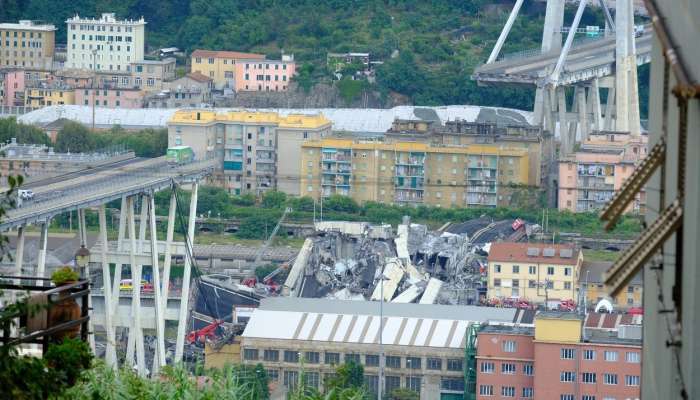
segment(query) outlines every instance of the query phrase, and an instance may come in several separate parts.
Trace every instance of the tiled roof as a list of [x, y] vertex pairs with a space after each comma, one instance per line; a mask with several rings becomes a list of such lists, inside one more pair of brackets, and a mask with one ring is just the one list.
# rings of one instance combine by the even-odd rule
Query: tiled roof
[[191, 72], [193, 73], [189, 73], [185, 76], [199, 82], [205, 82], [213, 80], [211, 78], [206, 76], [199, 72]]
[[198, 49], [192, 53], [192, 57], [196, 57], [207, 58], [211, 57], [216, 58], [239, 59], [265, 59], [265, 55], [261, 54], [239, 52], [229, 51], [218, 51]]
[[543, 263], [557, 265], [576, 265], [579, 255], [580, 250], [571, 245], [561, 244], [533, 243], [495, 242], [491, 244], [488, 259], [489, 262], [511, 262], [534, 263]]

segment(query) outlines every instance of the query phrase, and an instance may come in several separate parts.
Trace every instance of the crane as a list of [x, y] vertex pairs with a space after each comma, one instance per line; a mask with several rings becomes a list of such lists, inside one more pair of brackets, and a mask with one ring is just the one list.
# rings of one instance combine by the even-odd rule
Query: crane
[[293, 211], [291, 207], [286, 207], [282, 215], [271, 233], [263, 245], [259, 248], [257, 252], [253, 263], [253, 267], [261, 266], [262, 258], [263, 254], [271, 244], [281, 225], [288, 214]]

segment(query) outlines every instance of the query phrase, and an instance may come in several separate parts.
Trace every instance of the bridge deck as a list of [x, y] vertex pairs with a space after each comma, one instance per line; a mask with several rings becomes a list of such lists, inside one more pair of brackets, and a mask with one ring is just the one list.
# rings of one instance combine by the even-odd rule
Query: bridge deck
[[82, 208], [96, 206], [118, 199], [125, 195], [161, 190], [168, 187], [173, 180], [179, 184], [192, 182], [210, 174], [214, 166], [215, 160], [207, 160], [179, 166], [174, 166], [167, 163], [164, 156], [130, 163], [113, 169], [99, 169], [91, 173], [82, 174], [64, 179], [57, 178], [54, 182], [47, 182], [44, 186], [32, 189], [36, 197], [31, 201], [24, 201], [21, 207], [7, 211], [6, 217], [0, 225], [0, 232], [9, 230], [16, 227], [45, 221], [61, 213]]
[[[472, 78], [480, 83], [508, 83], [532, 85], [541, 84], [548, 74], [554, 69], [559, 57], [560, 51], [552, 51], [547, 53], [527, 52], [525, 57], [508, 57], [490, 64], [485, 64], [476, 68]], [[594, 76], [600, 77], [611, 75], [614, 71], [616, 41], [614, 36], [585, 42], [571, 48], [560, 77], [560, 83], [573, 83], [588, 80]], [[651, 30], [647, 29], [642, 36], [635, 38], [638, 64], [649, 63], [652, 39]]]

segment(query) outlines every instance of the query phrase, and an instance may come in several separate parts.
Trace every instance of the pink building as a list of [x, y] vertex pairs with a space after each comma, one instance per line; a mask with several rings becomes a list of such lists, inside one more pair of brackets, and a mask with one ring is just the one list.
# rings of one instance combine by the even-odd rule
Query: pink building
[[[605, 329], [594, 327], [583, 329], [583, 319], [574, 313], [550, 312], [540, 312], [535, 318], [535, 326], [486, 325], [478, 332], [477, 349], [477, 366], [476, 398], [482, 400], [498, 398], [561, 400], [623, 400], [640, 398], [641, 354], [641, 325], [619, 325]], [[630, 319], [628, 315], [619, 314], [617, 320]]]
[[97, 107], [115, 108], [143, 108], [143, 104], [144, 96], [140, 89], [129, 89], [103, 88], [101, 89], [75, 89], [75, 103], [78, 105], [91, 105], [94, 100]]
[[[636, 165], [647, 155], [647, 135], [635, 136], [624, 133], [601, 132], [596, 134], [592, 134], [581, 146], [580, 150], [559, 161], [558, 206], [559, 210], [568, 210], [574, 212], [589, 212], [601, 209], [614, 195], [622, 186], [624, 182], [632, 173]], [[644, 213], [645, 197], [643, 192], [630, 206], [628, 211]]]
[[291, 77], [295, 74], [296, 64], [290, 56], [283, 55], [282, 60], [241, 60], [236, 64], [235, 73], [235, 91], [286, 91], [290, 82]]
[[10, 70], [6, 72], [3, 84], [4, 95], [2, 104], [8, 106], [20, 106], [24, 105], [24, 101], [23, 97], [25, 89], [25, 70]]

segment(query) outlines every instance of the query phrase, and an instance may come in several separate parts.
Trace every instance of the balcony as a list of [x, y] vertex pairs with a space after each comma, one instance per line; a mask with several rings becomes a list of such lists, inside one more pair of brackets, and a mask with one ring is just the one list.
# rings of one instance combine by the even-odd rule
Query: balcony
[[423, 192], [421, 191], [408, 190], [400, 189], [396, 189], [394, 197], [394, 202], [401, 202], [414, 203], [423, 202]]
[[[46, 350], [51, 339], [60, 336], [65, 336], [67, 332], [71, 332], [78, 328], [81, 340], [88, 341], [88, 316], [89, 281], [82, 280], [57, 287], [50, 283], [50, 279], [45, 278], [18, 276], [0, 276], [0, 290], [6, 292], [10, 290], [18, 292], [30, 292], [29, 303], [37, 306], [46, 305], [46, 312], [36, 312], [31, 316], [26, 308], [12, 311], [3, 316], [2, 327], [3, 334], [0, 338], [0, 342], [4, 345], [16, 345], [24, 343], [42, 344], [42, 352]], [[68, 300], [76, 300], [80, 311], [80, 317], [72, 320], [51, 321], [52, 310], [62, 302]], [[24, 329], [16, 329], [14, 335], [11, 328], [11, 320], [19, 318], [19, 327]], [[12, 283], [16, 281], [20, 283]]]

